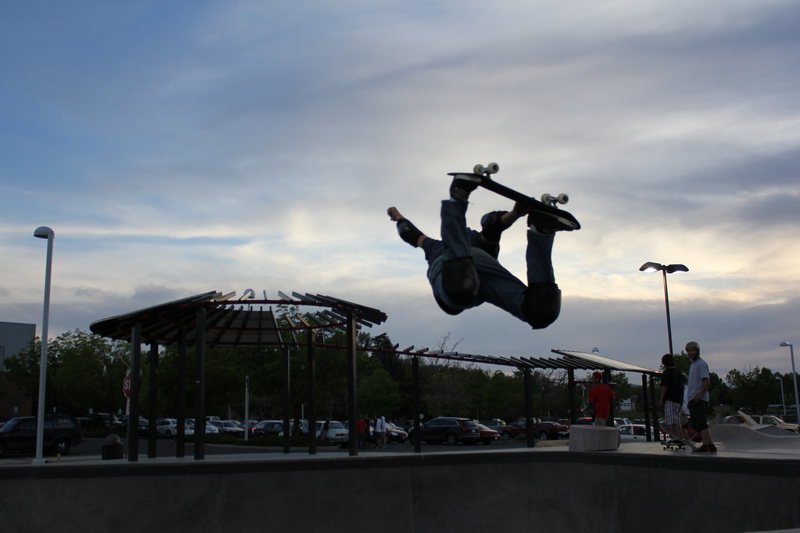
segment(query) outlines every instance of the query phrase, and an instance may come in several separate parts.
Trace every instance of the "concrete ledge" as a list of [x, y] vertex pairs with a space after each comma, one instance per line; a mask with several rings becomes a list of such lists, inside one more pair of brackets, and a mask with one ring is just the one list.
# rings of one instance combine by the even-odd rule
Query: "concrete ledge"
[[570, 427], [569, 448], [570, 452], [583, 451], [617, 450], [619, 446], [620, 440], [619, 432], [616, 428], [590, 425], [573, 425]]
[[391, 533], [459, 531], [640, 531], [654, 528], [665, 509], [696, 508], [703, 512], [673, 514], [672, 531], [752, 531], [800, 527], [800, 461], [775, 461], [684, 455], [653, 455], [616, 452], [578, 452], [518, 450], [404, 455], [274, 458], [263, 460], [238, 460], [231, 455], [225, 460], [177, 463], [104, 461], [89, 465], [80, 463], [0, 467], [0, 493], [5, 508], [4, 527], [16, 533], [48, 531], [71, 532], [214, 531], [290, 531], [366, 529]]

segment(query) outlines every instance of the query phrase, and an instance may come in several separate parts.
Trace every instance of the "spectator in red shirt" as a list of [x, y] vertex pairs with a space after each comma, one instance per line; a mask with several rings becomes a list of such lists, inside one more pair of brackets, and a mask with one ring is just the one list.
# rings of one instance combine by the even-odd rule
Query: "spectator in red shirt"
[[610, 386], [602, 382], [604, 375], [600, 372], [594, 372], [592, 376], [595, 383], [589, 393], [588, 402], [594, 406], [594, 412], [595, 416], [594, 421], [594, 426], [605, 426], [610, 414], [611, 402], [615, 397], [615, 393]]
[[357, 419], [357, 441], [359, 449], [365, 449], [367, 446], [366, 437], [368, 422], [364, 417]]

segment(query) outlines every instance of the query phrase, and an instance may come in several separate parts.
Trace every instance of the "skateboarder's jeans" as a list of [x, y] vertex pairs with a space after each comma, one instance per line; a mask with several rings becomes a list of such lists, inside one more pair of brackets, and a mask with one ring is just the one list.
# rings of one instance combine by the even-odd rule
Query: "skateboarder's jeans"
[[[479, 305], [484, 302], [492, 303], [524, 321], [522, 306], [528, 286], [507, 270], [493, 257], [482, 250], [470, 245], [470, 231], [466, 225], [467, 202], [444, 200], [441, 207], [441, 241], [429, 237], [423, 241], [422, 246], [429, 264], [428, 277], [435, 297], [452, 309], [457, 311]], [[442, 289], [442, 265], [444, 261], [471, 256], [480, 281], [480, 291], [474, 302], [466, 306], [454, 305]], [[529, 229], [527, 236], [526, 262], [528, 283], [555, 283], [551, 257], [554, 235], [544, 235]]]

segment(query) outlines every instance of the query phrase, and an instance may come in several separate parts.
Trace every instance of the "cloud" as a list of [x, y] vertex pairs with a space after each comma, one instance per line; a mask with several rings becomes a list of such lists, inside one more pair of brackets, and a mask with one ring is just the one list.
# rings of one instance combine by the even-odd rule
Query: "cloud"
[[[540, 356], [554, 347], [592, 349], [646, 366], [665, 350], [662, 280], [637, 270], [644, 261], [685, 263], [691, 271], [668, 278], [676, 335], [697, 339], [719, 363], [741, 366], [766, 359], [779, 367], [784, 356], [771, 345], [792, 335], [798, 292], [796, 225], [800, 182], [796, 178], [800, 148], [796, 58], [799, 7], [792, 2], [581, 2], [572, 5], [507, 1], [502, 8], [478, 2], [276, 3], [237, 1], [102, 6], [74, 5], [43, 18], [28, 7], [12, 4], [0, 7], [0, 61], [8, 75], [0, 96], [7, 105], [0, 128], [0, 246], [4, 272], [0, 318], [13, 321], [39, 321], [44, 251], [30, 232], [44, 223], [56, 229], [53, 306], [54, 331], [85, 328], [94, 320], [202, 292], [253, 289], [327, 293], [389, 312], [388, 333], [408, 344], [434, 344], [451, 331], [466, 352]], [[452, 318], [440, 312], [431, 298], [421, 253], [398, 240], [384, 209], [395, 204], [425, 232], [438, 237], [438, 206], [448, 187], [447, 173], [491, 161], [502, 164], [497, 180], [532, 194], [567, 192], [584, 229], [557, 237], [554, 262], [566, 304], [559, 322], [542, 332], [533, 332], [523, 323], [487, 305]], [[524, 231], [514, 227], [505, 235], [500, 259], [513, 273], [524, 277]], [[510, 202], [480, 190], [472, 196], [468, 220], [474, 225], [483, 211], [508, 208]]]

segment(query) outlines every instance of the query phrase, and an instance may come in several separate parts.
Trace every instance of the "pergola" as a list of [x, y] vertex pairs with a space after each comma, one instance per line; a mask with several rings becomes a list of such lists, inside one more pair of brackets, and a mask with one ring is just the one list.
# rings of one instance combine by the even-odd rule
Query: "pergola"
[[[269, 299], [265, 291], [262, 299], [256, 299], [255, 291], [248, 289], [237, 300], [234, 293], [208, 292], [94, 322], [89, 328], [95, 334], [132, 343], [131, 398], [128, 423], [128, 461], [138, 461], [138, 430], [141, 359], [141, 344], [149, 344], [149, 416], [156, 420], [158, 345], [177, 346], [178, 398], [185, 398], [187, 346], [195, 346], [196, 356], [195, 412], [196, 416], [194, 456], [196, 460], [204, 459], [205, 415], [205, 358], [208, 347], [220, 346], [241, 347], [278, 347], [282, 351], [284, 379], [284, 428], [290, 427], [290, 346], [305, 346], [308, 360], [308, 421], [310, 429], [316, 426], [315, 391], [316, 330], [328, 328], [345, 328], [347, 345], [332, 347], [347, 350], [348, 406], [349, 428], [357, 426], [356, 383], [356, 354], [358, 350], [408, 356], [412, 358], [412, 375], [415, 385], [415, 412], [420, 413], [418, 367], [419, 357], [451, 360], [517, 368], [523, 372], [525, 391], [525, 417], [528, 422], [527, 441], [529, 447], [535, 444], [531, 421], [531, 372], [535, 369], [562, 369], [568, 372], [569, 405], [572, 421], [575, 422], [576, 390], [575, 370], [601, 370], [609, 378], [611, 371], [642, 373], [648, 441], [651, 437], [651, 413], [657, 434], [657, 418], [653, 377], [660, 372], [595, 354], [553, 349], [561, 357], [553, 358], [490, 356], [418, 349], [413, 346], [400, 350], [356, 345], [356, 333], [359, 326], [370, 327], [385, 321], [388, 317], [379, 310], [330, 296], [292, 292], [291, 296], [279, 291], [277, 299]], [[185, 455], [184, 436], [185, 407], [182, 400], [176, 407], [178, 423], [176, 439], [176, 457]], [[308, 313], [281, 314], [284, 323], [279, 323], [271, 305], [312, 308]], [[150, 430], [148, 438], [148, 457], [156, 457], [156, 431]], [[355, 433], [350, 431], [349, 454], [358, 455]], [[284, 431], [284, 453], [290, 453], [290, 432]], [[316, 453], [314, 433], [310, 431], [309, 453]], [[415, 431], [419, 432], [420, 416], [414, 416]], [[420, 440], [416, 439], [415, 450], [421, 452]]]
[[[194, 459], [203, 459], [206, 424], [205, 401], [205, 360], [207, 348], [217, 346], [246, 347], [278, 347], [282, 350], [284, 365], [284, 427], [289, 428], [290, 399], [289, 376], [289, 347], [305, 343], [307, 347], [309, 380], [309, 426], [311, 434], [316, 424], [316, 415], [314, 405], [315, 331], [326, 328], [345, 328], [347, 340], [348, 409], [351, 427], [356, 427], [356, 333], [359, 326], [370, 327], [385, 321], [387, 316], [379, 310], [330, 296], [293, 293], [291, 297], [278, 291], [278, 299], [255, 299], [255, 292], [249, 288], [239, 299], [233, 299], [235, 293], [208, 292], [95, 322], [89, 327], [93, 333], [114, 339], [128, 341], [132, 346], [131, 371], [131, 398], [128, 423], [128, 439], [129, 461], [138, 461], [138, 432], [141, 344], [149, 344], [149, 378], [152, 385], [149, 390], [150, 419], [155, 420], [157, 397], [157, 369], [159, 344], [177, 346], [178, 362], [178, 398], [185, 398], [187, 346], [194, 345], [196, 351], [195, 424]], [[176, 456], [184, 456], [185, 410], [181, 400], [177, 408]], [[313, 312], [291, 316], [282, 314], [287, 323], [279, 324], [271, 305], [283, 305], [313, 308]], [[156, 457], [156, 432], [150, 428], [148, 446], [148, 457]], [[284, 451], [289, 452], [289, 431], [284, 431]], [[350, 453], [357, 454], [356, 440], [350, 438]], [[315, 443], [312, 437], [309, 452], [315, 453]], [[305, 339], [298, 339], [298, 333], [305, 333]]]

